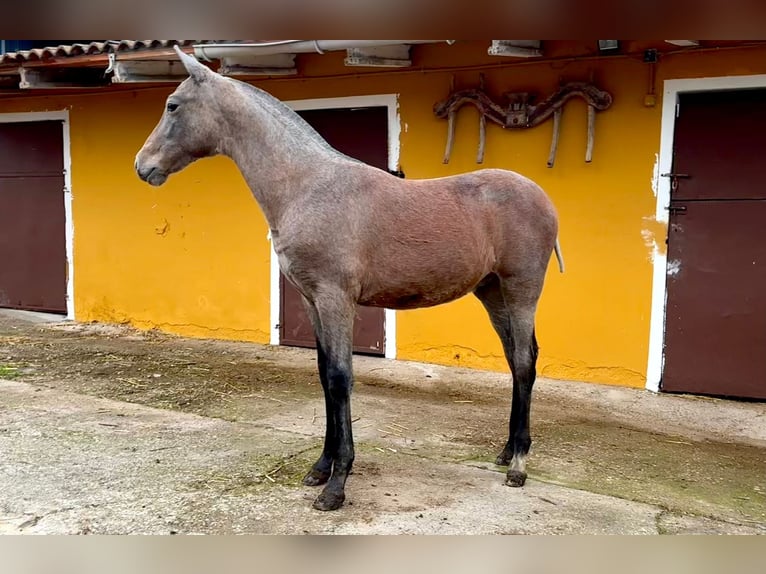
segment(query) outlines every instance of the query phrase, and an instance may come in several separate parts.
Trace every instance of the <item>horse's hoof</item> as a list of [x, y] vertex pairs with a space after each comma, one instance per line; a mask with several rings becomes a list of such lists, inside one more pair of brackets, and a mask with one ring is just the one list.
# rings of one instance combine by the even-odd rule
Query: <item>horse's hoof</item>
[[341, 507], [345, 499], [345, 495], [344, 492], [337, 493], [335, 492], [329, 492], [325, 489], [317, 498], [313, 503], [313, 507], [318, 510], [325, 511], [329, 511], [336, 510]]
[[521, 487], [524, 485], [527, 478], [527, 473], [522, 471], [514, 470], [508, 470], [505, 483], [507, 486], [516, 487]]
[[495, 464], [499, 466], [508, 466], [510, 462], [511, 458], [511, 455], [507, 454], [508, 453], [502, 452], [496, 459]]
[[303, 478], [303, 484], [307, 486], [318, 486], [324, 484], [328, 481], [330, 477], [330, 473], [326, 473], [313, 469]]

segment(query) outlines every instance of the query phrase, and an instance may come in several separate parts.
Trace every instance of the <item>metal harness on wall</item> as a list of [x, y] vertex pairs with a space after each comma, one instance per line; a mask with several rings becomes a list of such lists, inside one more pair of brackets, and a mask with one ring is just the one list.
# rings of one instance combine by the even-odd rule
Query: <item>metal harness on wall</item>
[[590, 162], [592, 158], [595, 124], [595, 110], [606, 110], [612, 104], [612, 96], [608, 92], [600, 90], [592, 84], [584, 82], [570, 82], [561, 86], [557, 91], [537, 105], [532, 105], [530, 96], [527, 92], [503, 94], [508, 103], [506, 109], [492, 101], [482, 88], [455, 91], [445, 100], [434, 105], [434, 113], [438, 118], [448, 118], [448, 133], [447, 144], [443, 164], [449, 162], [454, 140], [455, 117], [459, 108], [467, 104], [475, 106], [480, 114], [480, 140], [476, 163], [482, 163], [484, 158], [487, 119], [505, 128], [518, 129], [530, 128], [538, 125], [553, 115], [554, 122], [552, 142], [547, 165], [553, 167], [559, 139], [561, 116], [564, 104], [572, 98], [579, 97], [587, 103], [587, 141], [585, 161]]

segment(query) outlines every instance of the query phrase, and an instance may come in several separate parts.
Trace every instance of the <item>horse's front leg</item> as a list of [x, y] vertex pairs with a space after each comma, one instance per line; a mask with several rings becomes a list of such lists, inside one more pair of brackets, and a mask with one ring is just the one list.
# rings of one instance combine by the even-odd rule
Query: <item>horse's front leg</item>
[[327, 358], [318, 337], [316, 342], [317, 352], [317, 361], [320, 380], [323, 391], [325, 403], [326, 424], [323, 450], [320, 456], [303, 480], [304, 485], [315, 486], [325, 484], [331, 476], [333, 463], [337, 450], [337, 441], [335, 429], [335, 420], [328, 388], [327, 369]]
[[[317, 338], [320, 346], [324, 353], [326, 384], [324, 388], [327, 408], [327, 431], [324, 454], [332, 455], [332, 471], [325, 487], [314, 503], [314, 508], [321, 510], [334, 510], [340, 507], [345, 499], [345, 484], [354, 460], [354, 449], [351, 422], [350, 403], [353, 380], [352, 365], [352, 342], [355, 307], [352, 300], [345, 293], [339, 292], [316, 298], [313, 304], [318, 320]], [[322, 464], [321, 456], [317, 464]]]

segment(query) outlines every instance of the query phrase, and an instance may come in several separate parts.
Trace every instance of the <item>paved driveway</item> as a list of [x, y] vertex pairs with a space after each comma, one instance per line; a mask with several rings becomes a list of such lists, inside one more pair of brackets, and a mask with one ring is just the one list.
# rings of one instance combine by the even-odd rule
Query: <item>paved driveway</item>
[[35, 316], [2, 312], [0, 322], [0, 533], [766, 533], [766, 404], [652, 394], [647, 391], [540, 379], [533, 404], [533, 451], [529, 461], [530, 480], [522, 490], [504, 486], [502, 470], [491, 463], [504, 440], [510, 391], [508, 375], [362, 357], [357, 359], [353, 411], [358, 458], [347, 488], [347, 504], [337, 512], [323, 513], [310, 508], [317, 491], [300, 485], [300, 479], [319, 452], [324, 423], [321, 393], [311, 351], [237, 343], [184, 339], [112, 326], [33, 322]]

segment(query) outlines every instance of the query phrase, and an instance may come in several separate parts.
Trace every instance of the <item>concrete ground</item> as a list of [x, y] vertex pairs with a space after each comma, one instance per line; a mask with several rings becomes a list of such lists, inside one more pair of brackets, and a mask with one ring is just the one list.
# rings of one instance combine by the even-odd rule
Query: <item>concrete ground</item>
[[358, 457], [347, 487], [347, 503], [340, 511], [325, 513], [310, 508], [318, 490], [300, 485], [301, 477], [319, 453], [324, 425], [322, 400], [312, 351], [230, 342], [186, 339], [110, 325], [51, 322], [47, 316], [6, 311], [0, 313], [0, 533], [186, 534], [261, 533], [563, 534], [766, 533], [766, 403], [652, 394], [642, 390], [538, 379], [532, 410], [533, 443], [527, 486], [517, 490], [503, 485], [504, 470], [491, 463], [505, 440], [510, 396], [510, 375], [364, 357], [355, 358], [356, 381], [352, 408]]

